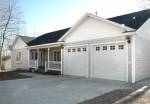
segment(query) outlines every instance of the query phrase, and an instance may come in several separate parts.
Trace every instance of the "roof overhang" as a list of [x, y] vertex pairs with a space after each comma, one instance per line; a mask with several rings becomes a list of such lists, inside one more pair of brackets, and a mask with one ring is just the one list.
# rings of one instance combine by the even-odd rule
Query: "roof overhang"
[[56, 43], [51, 43], [43, 44], [39, 45], [27, 46], [28, 49], [35, 49], [44, 48], [57, 47], [61, 46], [64, 42], [54, 42]]

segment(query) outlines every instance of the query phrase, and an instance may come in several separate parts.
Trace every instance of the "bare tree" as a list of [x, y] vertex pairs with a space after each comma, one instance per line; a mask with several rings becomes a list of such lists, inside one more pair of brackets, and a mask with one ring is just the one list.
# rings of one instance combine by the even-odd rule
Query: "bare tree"
[[0, 3], [0, 69], [2, 69], [2, 52], [4, 45], [5, 42], [9, 42], [11, 41], [13, 36], [16, 35], [18, 35], [19, 30], [19, 26], [20, 22], [19, 17], [16, 13], [17, 7], [16, 8], [17, 0], [1, 0]]

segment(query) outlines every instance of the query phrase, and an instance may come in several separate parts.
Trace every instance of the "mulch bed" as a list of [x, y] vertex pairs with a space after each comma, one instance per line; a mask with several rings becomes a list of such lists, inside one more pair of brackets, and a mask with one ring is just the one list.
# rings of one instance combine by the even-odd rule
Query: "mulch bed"
[[[133, 90], [129, 89], [117, 89], [119, 90], [115, 90], [111, 92], [107, 93], [103, 95], [98, 96], [94, 98], [86, 100], [78, 104], [117, 104], [115, 102], [124, 97], [129, 95]], [[122, 104], [128, 104], [124, 102], [123, 102]]]
[[0, 72], [0, 81], [7, 80], [12, 80], [19, 79], [30, 78], [33, 76], [24, 75], [20, 73], [27, 73], [27, 71], [20, 70], [16, 70], [14, 71], [4, 72]]

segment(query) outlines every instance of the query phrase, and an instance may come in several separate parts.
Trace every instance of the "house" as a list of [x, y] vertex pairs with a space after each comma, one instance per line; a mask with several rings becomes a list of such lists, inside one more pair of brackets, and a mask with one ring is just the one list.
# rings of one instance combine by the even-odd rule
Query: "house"
[[12, 45], [11, 56], [11, 70], [20, 69], [28, 69], [28, 54], [27, 43], [35, 38], [31, 37], [25, 36], [17, 36]]
[[29, 52], [28, 59], [28, 67], [37, 70], [40, 68], [46, 72], [50, 70], [56, 70], [61, 72], [61, 74], [68, 75], [72, 75], [91, 78], [100, 78], [130, 82], [134, 82], [150, 77], [150, 53], [149, 55], [150, 49], [149, 45], [150, 43], [150, 10], [145, 10], [123, 15], [107, 19], [94, 15], [88, 13], [83, 16], [74, 24], [72, 28], [63, 29], [45, 34], [36, 38], [28, 43], [28, 48]]
[[2, 69], [5, 70], [11, 70], [11, 56], [3, 56], [2, 59]]

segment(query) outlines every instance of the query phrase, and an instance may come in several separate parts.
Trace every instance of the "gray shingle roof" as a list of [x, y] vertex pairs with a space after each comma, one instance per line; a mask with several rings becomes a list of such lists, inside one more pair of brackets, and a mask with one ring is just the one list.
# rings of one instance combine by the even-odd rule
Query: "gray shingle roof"
[[19, 36], [26, 44], [34, 39], [34, 37], [24, 36]]
[[132, 28], [137, 29], [143, 25], [150, 17], [150, 9], [146, 9], [148, 10], [144, 10], [136, 12], [123, 15], [114, 17], [107, 19], [115, 22], [116, 22], [120, 24], [124, 24], [124, 25]]
[[44, 34], [36, 38], [28, 43], [27, 42], [28, 46], [39, 45], [49, 43], [53, 43], [58, 41], [70, 28], [67, 28], [63, 29], [51, 32]]

